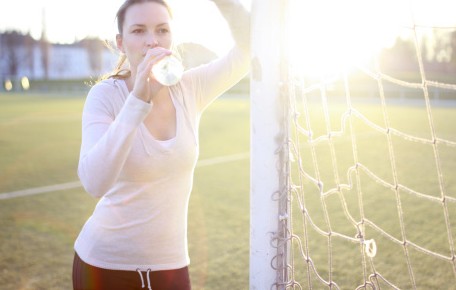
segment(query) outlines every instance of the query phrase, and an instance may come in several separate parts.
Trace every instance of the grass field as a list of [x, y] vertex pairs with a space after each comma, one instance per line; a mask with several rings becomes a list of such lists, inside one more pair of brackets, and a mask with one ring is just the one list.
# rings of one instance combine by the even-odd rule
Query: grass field
[[[5, 200], [0, 200], [0, 289], [70, 289], [74, 240], [97, 202], [81, 189], [73, 189]], [[247, 158], [236, 161], [197, 167], [189, 212], [189, 245], [191, 261], [190, 269], [193, 289], [248, 289], [249, 249], [249, 162]], [[0, 193], [69, 182], [77, 180], [76, 171], [80, 141], [80, 115], [84, 101], [83, 97], [28, 95], [0, 95]], [[218, 100], [210, 107], [203, 118], [200, 131], [201, 147], [200, 160], [247, 152], [249, 148], [249, 100], [229, 97]], [[431, 250], [448, 255], [448, 240], [439, 206], [404, 194], [403, 199], [408, 238]], [[394, 139], [398, 156], [398, 174], [404, 184], [412, 188], [418, 188], [431, 195], [436, 193], [436, 174], [432, 164], [432, 153], [429, 148]], [[369, 188], [363, 198], [364, 209], [368, 218], [396, 237], [400, 238], [395, 197], [391, 191], [362, 176], [365, 188]], [[413, 251], [412, 261], [419, 289], [455, 289], [456, 281], [449, 263]], [[367, 166], [387, 182], [392, 180], [384, 136], [373, 133], [360, 122], [357, 126], [358, 132], [367, 132], [359, 135], [359, 161]], [[334, 238], [334, 280], [345, 289], [354, 289], [362, 279], [358, 246]], [[379, 250], [375, 260], [376, 269], [404, 289], [410, 288], [402, 249], [368, 229], [369, 234], [376, 239]], [[391, 120], [395, 128], [420, 136], [429, 132], [421, 109], [415, 107], [391, 106]], [[449, 196], [456, 197], [456, 148], [439, 146], [445, 183]], [[311, 230], [309, 245], [315, 265], [324, 277], [328, 277], [328, 252], [326, 239]], [[436, 108], [434, 112], [437, 129], [443, 138], [456, 141], [456, 110], [452, 108]], [[333, 230], [352, 236], [356, 233], [340, 207], [340, 199], [334, 195], [326, 199]], [[325, 214], [316, 190], [308, 189], [306, 204], [316, 224], [326, 230]], [[334, 173], [328, 145], [320, 145], [316, 148], [321, 175], [325, 180], [333, 180]], [[351, 163], [346, 140], [336, 142], [338, 169], [343, 182], [347, 178], [343, 170]], [[350, 212], [359, 219], [359, 198], [354, 190], [344, 193]], [[373, 105], [360, 105], [358, 109], [381, 122], [381, 113]], [[296, 272], [303, 286], [307, 286], [305, 261], [296, 262]], [[456, 204], [449, 203], [453, 237], [456, 233]], [[307, 146], [302, 150], [303, 160], [313, 160]], [[306, 162], [304, 168], [310, 172], [315, 172], [315, 162]], [[299, 214], [295, 219], [297, 234], [302, 227]], [[341, 110], [336, 107], [334, 120], [340, 121]], [[324, 128], [321, 123], [313, 130], [323, 132]], [[314, 289], [324, 289], [320, 284], [314, 283]], [[314, 106], [311, 111], [317, 113], [320, 108]], [[330, 181], [325, 186], [332, 186]]]

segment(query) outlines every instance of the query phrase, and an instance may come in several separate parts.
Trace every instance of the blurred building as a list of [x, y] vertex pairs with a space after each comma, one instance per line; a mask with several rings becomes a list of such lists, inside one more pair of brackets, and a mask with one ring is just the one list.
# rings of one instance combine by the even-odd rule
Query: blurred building
[[2, 80], [9, 79], [17, 79], [25, 76], [32, 80], [41, 80], [46, 79], [50, 80], [63, 79], [77, 79], [95, 77], [112, 69], [116, 62], [118, 56], [107, 48], [101, 40], [97, 39], [87, 39], [71, 44], [56, 44], [46, 43], [32, 38], [28, 35], [23, 35], [16, 32], [0, 33], [0, 77]]

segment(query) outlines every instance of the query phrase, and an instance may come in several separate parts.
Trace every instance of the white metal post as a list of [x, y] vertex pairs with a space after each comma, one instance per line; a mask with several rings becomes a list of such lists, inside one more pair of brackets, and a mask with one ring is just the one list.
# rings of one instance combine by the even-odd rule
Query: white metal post
[[281, 54], [282, 38], [282, 9], [280, 0], [252, 0], [251, 19], [252, 66], [251, 77], [251, 170], [250, 207], [250, 290], [271, 290], [277, 282], [278, 272], [273, 267], [277, 267], [275, 259], [279, 251], [274, 245], [273, 238], [279, 231], [279, 197], [284, 181], [281, 167], [283, 163], [282, 152], [285, 142], [286, 135], [283, 131], [284, 111], [283, 106], [287, 105], [281, 99], [280, 85], [281, 81]]

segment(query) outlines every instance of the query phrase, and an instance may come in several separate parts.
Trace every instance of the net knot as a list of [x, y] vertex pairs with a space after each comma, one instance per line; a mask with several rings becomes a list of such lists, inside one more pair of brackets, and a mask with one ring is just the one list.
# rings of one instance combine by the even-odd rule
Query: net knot
[[279, 220], [280, 222], [288, 220], [288, 214], [282, 214], [284, 215], [279, 215]]
[[322, 181], [320, 179], [317, 184], [317, 185], [319, 189], [320, 193], [323, 193], [323, 187], [324, 185]]
[[377, 251], [377, 247], [374, 239], [372, 239], [364, 241], [365, 252], [368, 257], [373, 258], [376, 256]]

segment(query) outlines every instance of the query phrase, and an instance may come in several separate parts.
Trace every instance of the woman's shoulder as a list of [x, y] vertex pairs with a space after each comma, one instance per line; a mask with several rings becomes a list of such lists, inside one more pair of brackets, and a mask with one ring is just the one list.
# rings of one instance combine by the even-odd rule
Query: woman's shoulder
[[97, 91], [113, 91], [120, 90], [120, 88], [121, 84], [119, 83], [123, 80], [120, 80], [112, 78], [107, 78], [109, 79], [104, 79], [99, 81], [92, 86], [90, 90]]
[[125, 85], [123, 80], [108, 78], [110, 79], [105, 79], [98, 82], [90, 88], [88, 98], [103, 98], [107, 97], [117, 99], [117, 98], [124, 99], [124, 94], [128, 93], [124, 87]]
[[92, 86], [88, 93], [86, 100], [86, 106], [92, 108], [104, 108], [111, 112], [117, 112], [123, 105], [128, 95], [128, 91], [126, 88], [123, 80], [116, 79], [110, 78], [98, 82]]

